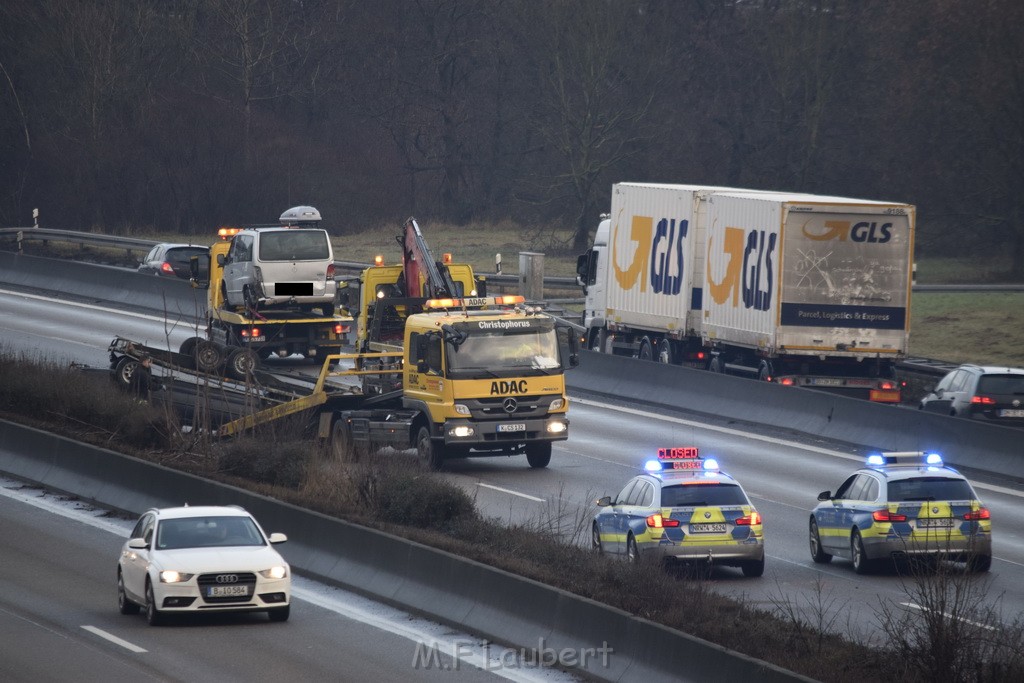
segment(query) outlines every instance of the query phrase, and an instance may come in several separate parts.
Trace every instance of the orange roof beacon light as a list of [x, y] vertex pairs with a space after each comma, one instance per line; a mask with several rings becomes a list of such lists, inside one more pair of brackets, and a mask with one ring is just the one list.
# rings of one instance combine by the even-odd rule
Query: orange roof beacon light
[[236, 234], [241, 230], [238, 228], [226, 227], [222, 227], [218, 229], [218, 237], [223, 240], [229, 240]]
[[376, 267], [380, 267], [384, 265], [384, 260], [382, 255], [376, 255], [374, 258], [374, 264]]

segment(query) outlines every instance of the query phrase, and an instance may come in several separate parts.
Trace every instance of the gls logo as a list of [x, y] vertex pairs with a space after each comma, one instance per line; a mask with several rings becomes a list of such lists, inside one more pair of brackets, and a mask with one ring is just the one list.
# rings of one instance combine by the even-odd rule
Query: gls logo
[[[656, 294], [678, 295], [682, 288], [684, 269], [684, 241], [688, 232], [688, 220], [661, 218], [655, 227], [653, 217], [633, 216], [630, 225], [629, 242], [636, 245], [628, 256], [629, 264], [624, 268], [620, 267], [619, 248], [619, 221], [615, 222], [612, 238], [612, 262], [616, 279], [622, 290], [632, 290], [639, 279], [641, 292], [646, 292], [648, 283]], [[651, 245], [649, 254], [643, 251], [646, 244]]]
[[778, 235], [761, 230], [746, 231], [741, 228], [725, 227], [724, 240], [721, 249], [727, 260], [724, 277], [718, 282], [714, 281], [711, 271], [713, 240], [708, 236], [708, 265], [707, 279], [708, 289], [715, 303], [724, 304], [731, 298], [733, 307], [738, 307], [738, 294], [742, 291], [743, 307], [767, 312], [770, 306], [774, 280], [774, 259]]
[[862, 221], [851, 225], [850, 221], [826, 220], [823, 224], [823, 228], [815, 229], [810, 220], [802, 226], [803, 235], [813, 241], [825, 241], [835, 239], [846, 241], [848, 235], [853, 242], [883, 244], [889, 242], [892, 237], [893, 224]]

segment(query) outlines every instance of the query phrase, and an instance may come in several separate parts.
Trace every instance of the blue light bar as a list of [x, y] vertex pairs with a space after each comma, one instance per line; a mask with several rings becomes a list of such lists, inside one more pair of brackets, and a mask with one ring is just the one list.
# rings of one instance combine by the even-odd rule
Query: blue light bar
[[939, 466], [943, 466], [943, 461], [941, 455], [937, 453], [926, 453], [926, 464], [930, 465]]
[[719, 469], [719, 465], [716, 459], [712, 458], [708, 458], [703, 461], [703, 466], [704, 470], [712, 470], [716, 471]]
[[648, 472], [661, 472], [663, 469], [661, 462], [657, 460], [649, 460], [644, 463], [644, 470]]
[[884, 456], [876, 453], [877, 454], [870, 454], [867, 459], [867, 466], [884, 466], [886, 463]]

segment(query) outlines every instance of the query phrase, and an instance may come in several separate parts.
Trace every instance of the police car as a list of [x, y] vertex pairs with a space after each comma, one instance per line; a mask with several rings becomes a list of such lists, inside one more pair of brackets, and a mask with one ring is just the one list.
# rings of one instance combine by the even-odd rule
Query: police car
[[817, 563], [829, 563], [834, 555], [850, 559], [857, 574], [867, 573], [884, 561], [901, 560], [913, 557], [939, 557], [964, 562], [975, 572], [989, 571], [991, 564], [991, 513], [982, 503], [968, 481], [957, 470], [944, 466], [940, 454], [920, 452], [889, 452], [869, 455], [864, 468], [851, 475], [834, 494], [830, 491], [822, 492], [809, 520], [809, 543], [812, 560]]
[[760, 577], [765, 567], [762, 519], [737, 481], [719, 469], [716, 459], [701, 457], [695, 447], [659, 448], [658, 459], [645, 463], [645, 472], [629, 481], [614, 499], [606, 496], [597, 501], [600, 511], [595, 515], [592, 530], [592, 546], [597, 552], [624, 555], [631, 561], [646, 557], [678, 561], [700, 561], [740, 567], [746, 577]]

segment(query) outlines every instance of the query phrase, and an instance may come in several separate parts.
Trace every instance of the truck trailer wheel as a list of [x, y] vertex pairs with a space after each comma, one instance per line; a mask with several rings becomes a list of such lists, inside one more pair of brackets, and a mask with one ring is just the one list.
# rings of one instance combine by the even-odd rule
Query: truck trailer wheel
[[195, 366], [197, 370], [212, 374], [218, 374], [224, 363], [224, 349], [214, 342], [206, 340], [200, 340], [196, 345], [194, 350]]
[[538, 442], [536, 443], [528, 443], [526, 446], [526, 455], [530, 467], [537, 469], [547, 467], [550, 461], [552, 452], [552, 442]]
[[644, 337], [641, 342], [638, 352], [638, 358], [641, 360], [650, 361], [654, 359], [654, 355], [652, 345], [652, 343], [648, 337]]
[[354, 462], [358, 462], [360, 454], [356, 448], [352, 436], [350, 427], [347, 421], [343, 419], [336, 420], [332, 429], [331, 442], [331, 451], [335, 460], [345, 463]]
[[661, 363], [669, 365], [673, 364], [674, 361], [672, 353], [672, 347], [671, 342], [667, 339], [662, 339], [659, 344], [657, 356], [656, 360]]
[[424, 426], [419, 429], [416, 442], [417, 454], [421, 462], [432, 470], [438, 470], [442, 469], [444, 460], [444, 447], [432, 439], [429, 429]]
[[179, 354], [187, 358], [189, 363], [189, 367], [194, 368], [195, 364], [195, 351], [197, 344], [204, 340], [200, 337], [190, 337], [182, 343], [179, 349]]
[[139, 364], [137, 360], [128, 356], [123, 356], [117, 363], [113, 372], [113, 378], [118, 387], [125, 389], [129, 389], [132, 385], [132, 378]]
[[227, 362], [227, 369], [229, 374], [237, 379], [244, 380], [255, 372], [259, 365], [259, 357], [252, 349], [246, 348], [237, 348], [230, 353]]

